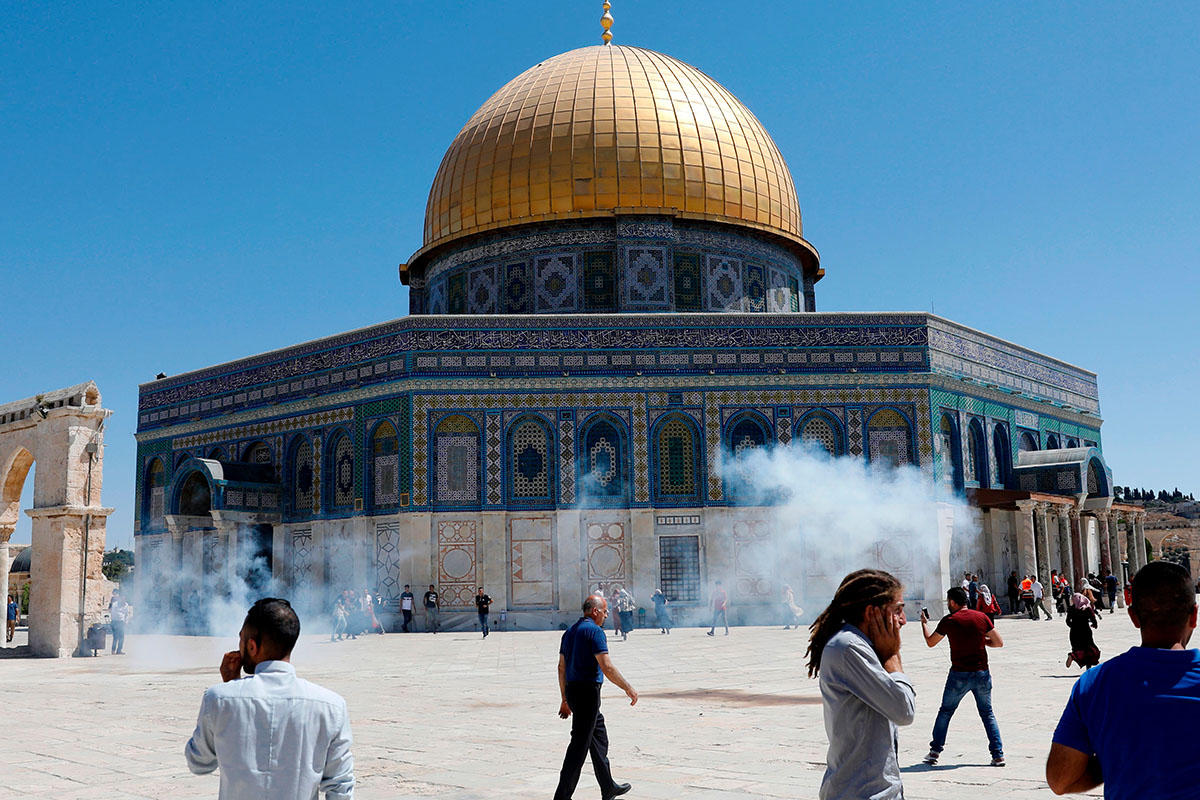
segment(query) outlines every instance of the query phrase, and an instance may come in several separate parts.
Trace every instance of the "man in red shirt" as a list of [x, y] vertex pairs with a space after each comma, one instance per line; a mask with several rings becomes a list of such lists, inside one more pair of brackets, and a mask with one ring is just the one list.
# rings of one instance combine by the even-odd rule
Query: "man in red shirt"
[[990, 619], [984, 614], [967, 608], [967, 594], [961, 587], [953, 587], [947, 593], [947, 606], [950, 613], [941, 619], [934, 631], [929, 630], [928, 614], [922, 613], [922, 631], [928, 646], [932, 648], [947, 636], [950, 641], [951, 665], [934, 729], [929, 753], [924, 759], [924, 764], [935, 765], [945, 745], [949, 723], [961, 700], [970, 691], [974, 696], [976, 705], [988, 737], [993, 766], [1004, 766], [1005, 762], [999, 728], [991, 704], [991, 678], [988, 668], [987, 647], [1003, 647], [1003, 642]]
[[724, 625], [725, 631], [725, 635], [729, 635], [729, 629], [726, 612], [727, 608], [727, 596], [720, 581], [716, 581], [714, 590], [711, 595], [710, 606], [713, 613], [712, 626], [706, 635], [715, 636], [715, 630], [718, 624], [718, 619]]

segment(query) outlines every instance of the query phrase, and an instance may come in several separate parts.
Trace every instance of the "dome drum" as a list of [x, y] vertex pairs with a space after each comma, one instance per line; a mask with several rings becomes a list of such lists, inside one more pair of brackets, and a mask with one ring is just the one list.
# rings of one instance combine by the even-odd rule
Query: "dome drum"
[[799, 312], [816, 310], [813, 286], [816, 277], [793, 252], [778, 241], [708, 222], [699, 222], [663, 215], [619, 215], [610, 220], [586, 219], [568, 220], [477, 235], [442, 250], [410, 278], [410, 310], [416, 314], [505, 314]]

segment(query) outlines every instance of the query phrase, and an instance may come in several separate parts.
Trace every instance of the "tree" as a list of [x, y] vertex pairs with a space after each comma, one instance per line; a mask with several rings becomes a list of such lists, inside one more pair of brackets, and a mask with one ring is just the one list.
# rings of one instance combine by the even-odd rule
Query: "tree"
[[134, 563], [134, 555], [132, 551], [116, 549], [104, 553], [102, 571], [107, 579], [119, 582], [130, 570]]

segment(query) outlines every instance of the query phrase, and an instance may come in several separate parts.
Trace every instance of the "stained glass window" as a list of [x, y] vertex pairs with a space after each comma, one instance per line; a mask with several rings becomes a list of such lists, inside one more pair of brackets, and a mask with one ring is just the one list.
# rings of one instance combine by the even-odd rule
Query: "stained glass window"
[[436, 449], [436, 498], [438, 502], [456, 504], [477, 503], [480, 495], [479, 468], [480, 439], [478, 425], [464, 414], [454, 414], [443, 419], [438, 425], [435, 433]]
[[660, 430], [658, 440], [658, 462], [659, 494], [665, 496], [690, 496], [696, 493], [694, 438], [692, 429], [682, 420], [675, 418], [665, 423]]
[[330, 471], [332, 487], [332, 508], [339, 509], [353, 508], [355, 487], [353, 448], [350, 437], [346, 435], [340, 435], [330, 450]]
[[529, 420], [517, 425], [511, 434], [510, 457], [511, 483], [512, 496], [516, 498], [533, 499], [541, 498], [549, 499], [550, 495], [548, 463], [549, 453], [549, 439], [547, 431], [537, 421]]
[[618, 497], [623, 495], [625, 474], [622, 456], [622, 441], [619, 433], [613, 425], [606, 421], [598, 421], [587, 428], [584, 438], [584, 451], [582, 461], [583, 482], [585, 495], [605, 497]]
[[291, 475], [292, 479], [292, 511], [299, 513], [311, 513], [313, 509], [315, 496], [315, 472], [313, 464], [313, 453], [311, 445], [306, 438], [301, 438], [293, 451]]

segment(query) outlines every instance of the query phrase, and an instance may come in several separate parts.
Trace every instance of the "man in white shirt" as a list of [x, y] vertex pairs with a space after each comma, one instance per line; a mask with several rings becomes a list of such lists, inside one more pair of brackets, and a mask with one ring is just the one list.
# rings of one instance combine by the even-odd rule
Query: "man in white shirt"
[[1034, 596], [1034, 601], [1031, 610], [1031, 615], [1034, 620], [1038, 619], [1040, 614], [1044, 613], [1046, 621], [1051, 621], [1052, 615], [1048, 607], [1045, 602], [1043, 585], [1036, 574], [1033, 577], [1032, 589]]
[[[300, 621], [287, 600], [266, 597], [253, 604], [240, 631], [239, 650], [226, 653], [219, 670], [224, 683], [209, 688], [204, 695], [195, 732], [185, 747], [185, 757], [192, 773], [206, 774], [220, 768], [220, 800], [315, 800], [322, 791], [327, 800], [351, 800], [355, 784], [348, 712], [343, 697], [296, 676], [289, 657], [300, 633]], [[248, 677], [238, 678], [243, 669]]]

